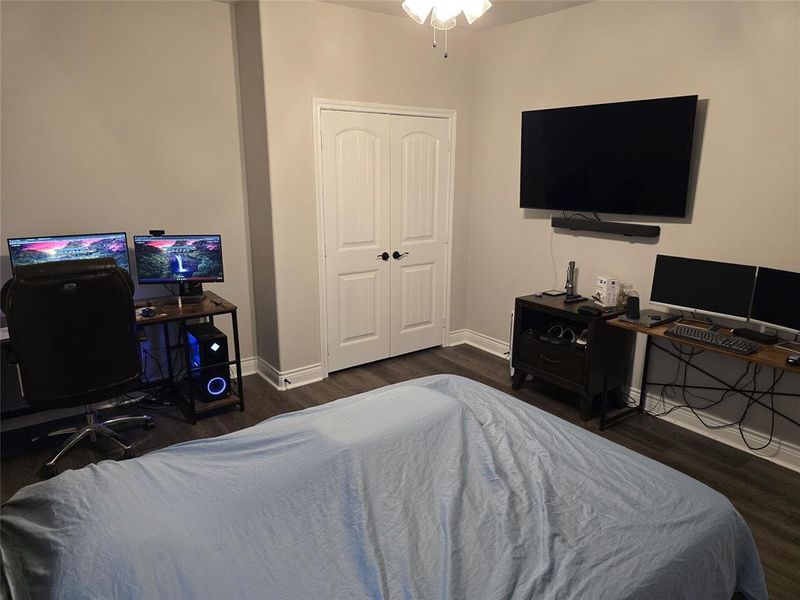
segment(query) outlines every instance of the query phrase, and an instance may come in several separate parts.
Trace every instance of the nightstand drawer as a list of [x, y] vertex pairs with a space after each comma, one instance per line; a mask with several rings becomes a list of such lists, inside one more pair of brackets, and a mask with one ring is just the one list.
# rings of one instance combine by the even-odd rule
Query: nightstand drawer
[[515, 358], [519, 361], [528, 365], [576, 383], [582, 383], [584, 379], [584, 372], [586, 359], [585, 350], [577, 348], [573, 345], [567, 346], [560, 346], [545, 342], [532, 335], [521, 335], [517, 347], [515, 347]]

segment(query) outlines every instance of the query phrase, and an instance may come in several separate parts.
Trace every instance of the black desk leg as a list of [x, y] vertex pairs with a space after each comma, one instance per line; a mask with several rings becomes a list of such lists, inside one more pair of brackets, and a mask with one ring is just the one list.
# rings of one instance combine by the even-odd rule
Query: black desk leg
[[603, 402], [603, 407], [600, 422], [600, 430], [602, 431], [628, 417], [634, 414], [640, 414], [644, 412], [645, 408], [646, 398], [647, 378], [651, 346], [651, 338], [648, 334], [646, 344], [644, 361], [642, 375], [640, 385], [640, 398], [638, 406], [625, 409], [610, 418], [606, 419], [607, 395], [607, 390], [604, 389]]
[[244, 412], [244, 389], [241, 364], [238, 325], [237, 312], [235, 309], [231, 314], [234, 340], [235, 362], [238, 387], [239, 403], [240, 411]]
[[164, 338], [167, 354], [166, 358], [167, 362], [169, 381], [169, 385], [173, 393], [177, 399], [178, 404], [185, 416], [193, 425], [197, 423], [197, 418], [194, 403], [194, 399], [190, 397], [187, 399], [179, 389], [175, 380], [174, 367], [172, 357], [172, 350], [169, 332], [169, 323], [163, 323]]
[[164, 339], [167, 356], [166, 357], [168, 369], [169, 381], [169, 386], [174, 387], [175, 383], [174, 378], [173, 365], [171, 353], [171, 345], [169, 333], [169, 323], [164, 323], [163, 326]]
[[646, 335], [646, 345], [640, 387], [640, 398], [638, 406], [638, 410], [641, 414], [645, 411], [647, 386], [647, 379], [651, 347], [651, 335]]

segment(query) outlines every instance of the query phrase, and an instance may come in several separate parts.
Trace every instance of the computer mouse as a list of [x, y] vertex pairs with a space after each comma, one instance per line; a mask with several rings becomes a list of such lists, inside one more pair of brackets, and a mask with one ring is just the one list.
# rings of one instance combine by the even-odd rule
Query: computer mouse
[[155, 311], [156, 310], [151, 307], [145, 307], [141, 309], [141, 313], [142, 317], [147, 318], [149, 318], [155, 316]]
[[786, 362], [787, 364], [792, 365], [800, 365], [800, 354], [792, 354], [787, 357]]
[[659, 315], [651, 315], [653, 314], [649, 315], [649, 318], [654, 321], [658, 321], [662, 319], [663, 318]]

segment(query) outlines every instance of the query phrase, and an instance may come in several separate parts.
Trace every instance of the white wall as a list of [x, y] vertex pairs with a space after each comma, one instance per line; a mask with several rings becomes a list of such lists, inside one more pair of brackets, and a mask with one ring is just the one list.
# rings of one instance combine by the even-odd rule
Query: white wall
[[[223, 238], [226, 282], [206, 286], [240, 306], [241, 351], [245, 357], [255, 354], [248, 249], [243, 190], [232, 30], [229, 6], [218, 2], [2, 2], [2, 193], [1, 218], [4, 275], [9, 276], [5, 240], [10, 237], [126, 230], [130, 236], [158, 227], [174, 233], [219, 232]], [[137, 294], [164, 295], [161, 286], [141, 286]]]
[[268, 130], [270, 174], [280, 340], [280, 365], [273, 365], [284, 371], [319, 363], [319, 314], [312, 117], [312, 97], [426, 107], [453, 108], [458, 111], [451, 321], [453, 329], [465, 326], [466, 244], [469, 192], [471, 95], [469, 85], [473, 63], [469, 32], [460, 30], [450, 37], [450, 59], [431, 47], [430, 29], [406, 19], [324, 3], [299, 1], [295, 2], [261, 2], [261, 15]]
[[[660, 253], [800, 270], [799, 93], [798, 24], [800, 4], [760, 2], [595, 2], [477, 34], [474, 71], [471, 199], [468, 242], [467, 327], [500, 340], [508, 340], [508, 317], [515, 296], [563, 285], [567, 261], [576, 260], [579, 269], [578, 292], [591, 294], [595, 275], [609, 273], [635, 285], [644, 300], [648, 300], [655, 255]], [[640, 219], [662, 225], [661, 237], [654, 243], [634, 243], [618, 237], [552, 232], [547, 211], [524, 211], [519, 208], [520, 112], [531, 109], [681, 95], [698, 94], [704, 105], [693, 208], [688, 219]], [[736, 380], [744, 364], [729, 360], [715, 366], [729, 379]], [[778, 435], [800, 441], [798, 429], [778, 419]], [[729, 401], [719, 414], [732, 417], [741, 413], [742, 404]], [[783, 399], [778, 406], [800, 419], [796, 400]], [[759, 408], [753, 417], [761, 430], [768, 428], [767, 412]], [[788, 378], [784, 387], [800, 388], [798, 377]], [[668, 362], [656, 359], [656, 370]], [[633, 220], [609, 215], [608, 220]]]
[[266, 115], [265, 85], [263, 69], [262, 44], [258, 2], [239, 2], [230, 9], [234, 14], [241, 113], [241, 126], [244, 152], [247, 216], [250, 244], [256, 337], [259, 358], [272, 365], [279, 365], [278, 332], [273, 230]]
[[[157, 226], [173, 231], [221, 231], [225, 244], [226, 283], [211, 287], [240, 305], [243, 355], [255, 353], [252, 294], [258, 293], [260, 353], [282, 371], [320, 362], [311, 98], [315, 97], [458, 109], [458, 131], [451, 323], [505, 341], [514, 296], [561, 285], [567, 260], [578, 261], [580, 292], [589, 292], [595, 274], [610, 272], [634, 284], [646, 300], [656, 252], [800, 270], [800, 60], [800, 6], [796, 3], [596, 2], [476, 34], [459, 28], [451, 37], [450, 59], [430, 47], [430, 30], [405, 19], [318, 2], [261, 2], [236, 8], [249, 21], [239, 22], [240, 68], [257, 70], [259, 51], [263, 65], [260, 86], [242, 81], [241, 137], [230, 7], [218, 2], [2, 2], [2, 237], [122, 229], [134, 234]], [[547, 213], [518, 209], [520, 112], [527, 109], [695, 93], [704, 100], [694, 203], [689, 219], [660, 221], [663, 232], [657, 243], [635, 243], [611, 237], [553, 233]], [[248, 147], [247, 182], [244, 186], [241, 146]], [[779, 436], [797, 439], [797, 432], [779, 422]], [[719, 365], [730, 379], [738, 375], [740, 366]], [[787, 412], [800, 416], [792, 401], [780, 401]], [[722, 415], [738, 413], [741, 406], [729, 402]], [[266, 123], [258, 104], [266, 103]]]

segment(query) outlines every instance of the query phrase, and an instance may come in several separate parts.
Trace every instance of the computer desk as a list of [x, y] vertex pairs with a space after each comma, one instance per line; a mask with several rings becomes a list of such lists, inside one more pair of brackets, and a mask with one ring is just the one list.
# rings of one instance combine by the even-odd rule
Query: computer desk
[[[150, 304], [157, 314], [148, 318], [136, 317], [136, 325], [140, 328], [162, 326], [166, 350], [167, 376], [165, 383], [174, 391], [179, 401], [179, 407], [189, 422], [196, 423], [198, 415], [223, 407], [237, 405], [244, 411], [244, 397], [237, 313], [237, 306], [212, 292], [206, 291], [203, 302], [195, 304], [185, 304], [179, 309], [176, 296], [145, 299], [136, 302], [136, 307], [140, 308]], [[184, 393], [175, 378], [172, 350], [184, 347], [181, 340], [174, 346], [170, 340], [169, 324], [180, 323], [195, 319], [207, 318], [213, 323], [214, 317], [230, 315], [232, 323], [234, 358], [228, 361], [228, 366], [236, 366], [236, 386], [229, 397], [209, 402], [195, 400], [191, 393]], [[55, 409], [48, 411], [33, 409], [28, 405], [17, 386], [17, 377], [11, 377], [4, 369], [3, 386], [0, 405], [0, 418], [3, 422], [3, 430], [46, 422], [82, 413], [84, 409]], [[0, 341], [3, 353], [3, 370], [6, 365], [6, 354], [12, 349], [5, 327], [5, 318], [1, 318], [0, 325], [3, 329]]]
[[[604, 409], [601, 415], [600, 429], [604, 429], [633, 414], [644, 412], [647, 386], [671, 386], [677, 388], [726, 391], [735, 391], [734, 386], [717, 376], [687, 360], [672, 350], [657, 342], [661, 340], [705, 350], [762, 366], [770, 367], [778, 371], [784, 371], [791, 377], [800, 376], [800, 366], [786, 364], [786, 357], [792, 352], [765, 344], [758, 351], [748, 355], [739, 354], [715, 347], [670, 337], [665, 333], [674, 323], [644, 327], [615, 318], [608, 321], [608, 325], [643, 334], [647, 337], [640, 387], [640, 396], [638, 406], [624, 410], [606, 420]], [[652, 348], [658, 349], [712, 379], [724, 387], [676, 384], [648, 381], [648, 368]], [[800, 393], [784, 392], [769, 392], [769, 390], [748, 390], [743, 393], [757, 403], [767, 408], [773, 409], [754, 396], [767, 392], [777, 396], [800, 397]], [[793, 423], [800, 424], [775, 409], [774, 413]], [[731, 329], [719, 327], [718, 331], [722, 333], [730, 333]]]
[[[242, 380], [242, 373], [237, 314], [237, 306], [231, 303], [213, 292], [205, 291], [203, 301], [198, 303], [177, 305], [177, 296], [144, 299], [136, 302], [136, 308], [151, 306], [157, 313], [152, 317], [136, 317], [136, 323], [138, 327], [162, 326], [166, 351], [166, 359], [168, 374], [167, 383], [175, 391], [179, 401], [179, 406], [186, 417], [191, 423], [196, 424], [198, 415], [227, 406], [238, 405], [240, 410], [244, 412], [244, 392]], [[207, 402], [197, 401], [191, 393], [185, 394], [177, 387], [171, 350], [183, 348], [183, 340], [174, 346], [170, 341], [169, 325], [173, 323], [182, 323], [195, 319], [207, 319], [213, 324], [215, 316], [230, 315], [232, 324], [233, 336], [234, 358], [228, 361], [228, 366], [236, 366], [236, 388], [229, 397]], [[220, 367], [216, 364], [191, 370], [196, 371], [205, 368]]]

